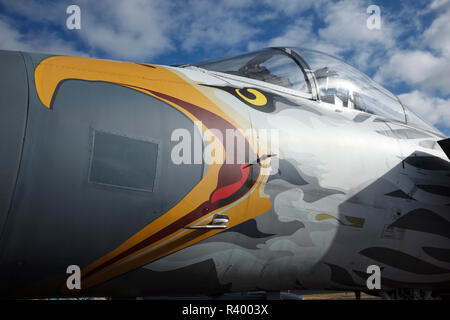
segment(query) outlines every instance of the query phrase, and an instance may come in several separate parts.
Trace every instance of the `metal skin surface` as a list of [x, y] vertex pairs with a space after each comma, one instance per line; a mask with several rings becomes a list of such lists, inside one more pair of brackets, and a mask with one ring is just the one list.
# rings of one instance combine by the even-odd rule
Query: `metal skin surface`
[[[228, 292], [260, 290], [319, 289], [366, 291], [367, 267], [374, 264], [381, 267], [381, 290], [386, 292], [398, 288], [415, 288], [447, 292], [450, 288], [450, 181], [450, 162], [437, 142], [445, 137], [412, 126], [358, 111], [250, 85], [244, 81], [230, 80], [195, 69], [70, 57], [23, 54], [28, 83], [28, 113], [24, 138], [16, 127], [2, 133], [23, 143], [14, 191], [1, 198], [0, 293], [2, 297], [101, 296], [126, 297], [161, 295], [215, 295]], [[178, 127], [188, 130], [207, 155], [211, 147], [199, 137], [209, 129], [256, 129], [250, 134], [242, 133], [249, 148], [260, 157], [267, 154], [260, 142], [259, 130], [276, 129], [279, 133], [278, 172], [268, 174], [273, 157], [252, 165], [206, 164], [175, 164], [170, 160], [175, 143], [170, 136]], [[157, 145], [157, 153], [149, 165], [154, 176], [150, 187], [133, 187], [133, 180], [108, 179], [106, 170], [93, 175], [98, 133], [105, 133], [113, 141], [142, 146]], [[82, 270], [81, 290], [70, 291], [65, 288], [68, 265], [79, 265]], [[187, 229], [183, 227], [207, 224], [215, 213], [227, 214], [229, 221], [226, 229]], [[258, 104], [242, 96], [245, 89], [258, 90]], [[1, 99], [0, 114], [6, 114], [8, 103]], [[1, 187], [12, 185], [9, 179], [1, 181]], [[22, 71], [18, 68], [6, 71], [12, 75]], [[14, 175], [15, 164], [5, 171]], [[10, 203], [9, 209], [4, 214], [4, 203]]]

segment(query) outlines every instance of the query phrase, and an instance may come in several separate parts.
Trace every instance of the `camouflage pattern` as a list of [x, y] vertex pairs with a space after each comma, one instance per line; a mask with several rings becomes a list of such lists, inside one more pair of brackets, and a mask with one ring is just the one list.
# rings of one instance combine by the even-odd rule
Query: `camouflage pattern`
[[[280, 130], [280, 161], [278, 173], [270, 176], [264, 190], [270, 198], [273, 207], [262, 215], [144, 267], [149, 270], [158, 271], [174, 270], [207, 260], [214, 261], [217, 278], [222, 285], [230, 285], [232, 291], [264, 290], [273, 291], [292, 289], [339, 289], [366, 290], [367, 266], [374, 264], [382, 268], [382, 291], [397, 288], [423, 288], [428, 289], [447, 288], [450, 280], [449, 247], [450, 163], [436, 141], [443, 139], [441, 135], [368, 114], [288, 96], [275, 96], [275, 109], [269, 113], [248, 108], [244, 103], [227, 96], [216, 86], [214, 94], [243, 114], [248, 113], [252, 124], [259, 128], [271, 128]], [[196, 81], [196, 71], [177, 70]]]

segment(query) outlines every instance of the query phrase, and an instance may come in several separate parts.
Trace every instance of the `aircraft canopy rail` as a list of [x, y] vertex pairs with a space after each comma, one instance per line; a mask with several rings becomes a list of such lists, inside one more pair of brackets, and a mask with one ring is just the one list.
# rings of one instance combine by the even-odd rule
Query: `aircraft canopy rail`
[[401, 103], [398, 97], [371, 79], [366, 75], [343, 61], [327, 54], [313, 50], [301, 48], [280, 48], [269, 48], [253, 52], [201, 62], [189, 65], [215, 72], [219, 72], [261, 81], [311, 96], [316, 100], [331, 104], [337, 107], [350, 108], [376, 115], [403, 123], [412, 124], [434, 132], [439, 132], [437, 129], [426, 123]]

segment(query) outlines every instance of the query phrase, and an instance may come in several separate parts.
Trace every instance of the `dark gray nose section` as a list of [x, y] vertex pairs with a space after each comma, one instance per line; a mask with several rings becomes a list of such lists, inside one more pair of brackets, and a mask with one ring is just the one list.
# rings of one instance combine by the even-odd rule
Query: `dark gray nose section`
[[25, 131], [28, 102], [28, 84], [25, 64], [21, 53], [17, 52], [0, 50], [0, 232], [2, 231], [8, 212], [15, 188], [16, 180], [20, 163], [23, 140]]

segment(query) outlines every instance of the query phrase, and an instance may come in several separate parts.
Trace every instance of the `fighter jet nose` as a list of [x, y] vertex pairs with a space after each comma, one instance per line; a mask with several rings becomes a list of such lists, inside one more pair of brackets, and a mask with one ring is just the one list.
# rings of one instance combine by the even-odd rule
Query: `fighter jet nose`
[[0, 50], [0, 152], [0, 229], [6, 219], [15, 187], [21, 156], [22, 146], [25, 132], [28, 101], [28, 85], [26, 69], [23, 57], [20, 52], [6, 51]]

